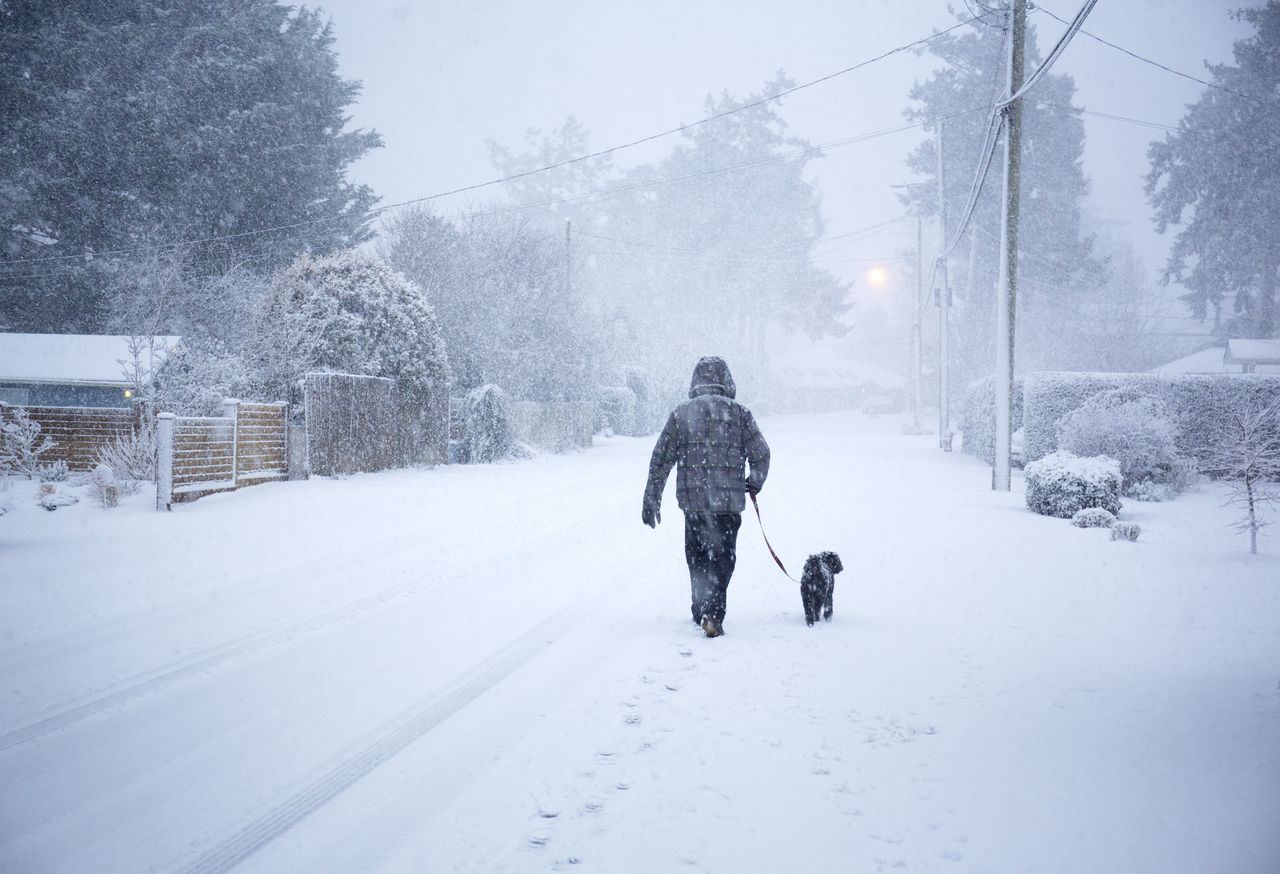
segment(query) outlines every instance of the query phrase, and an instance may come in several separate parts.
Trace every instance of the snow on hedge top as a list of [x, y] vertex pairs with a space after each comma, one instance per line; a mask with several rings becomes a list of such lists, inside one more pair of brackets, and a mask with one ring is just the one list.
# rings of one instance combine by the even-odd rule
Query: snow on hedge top
[[[93, 335], [0, 333], [0, 382], [57, 383], [82, 383], [117, 386], [127, 385], [122, 362], [133, 362], [128, 346], [129, 337], [121, 335]], [[159, 364], [167, 350], [174, 348], [180, 339], [176, 336], [157, 336], [155, 340], [156, 360], [149, 363], [150, 352], [143, 350], [143, 365], [153, 369]]]

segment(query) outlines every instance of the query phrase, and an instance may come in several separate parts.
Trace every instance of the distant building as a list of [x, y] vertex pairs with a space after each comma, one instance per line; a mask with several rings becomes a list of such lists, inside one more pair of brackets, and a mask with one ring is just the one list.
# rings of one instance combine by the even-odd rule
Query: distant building
[[1153, 373], [1179, 374], [1268, 373], [1280, 373], [1280, 340], [1230, 339], [1225, 345], [1216, 345], [1205, 348], [1151, 369]]
[[[133, 390], [126, 372], [133, 368], [133, 356], [129, 347], [129, 337], [120, 335], [88, 335], [0, 333], [0, 403], [22, 406], [108, 407], [131, 407]], [[175, 336], [159, 336], [141, 352], [143, 367], [151, 372], [161, 363], [165, 353], [176, 345], [180, 338]]]
[[800, 334], [778, 338], [776, 352], [770, 364], [772, 387], [769, 409], [774, 412], [810, 412], [861, 408], [870, 400], [887, 410], [900, 408], [906, 397], [906, 380], [892, 371], [852, 358], [849, 340], [829, 337], [813, 340]]

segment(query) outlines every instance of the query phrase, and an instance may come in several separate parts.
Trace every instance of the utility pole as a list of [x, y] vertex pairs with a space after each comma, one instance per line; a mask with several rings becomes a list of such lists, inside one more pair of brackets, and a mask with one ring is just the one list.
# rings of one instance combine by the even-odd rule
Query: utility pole
[[[1003, 110], [1006, 116], [1005, 155], [997, 311], [995, 393], [995, 454], [992, 479], [992, 490], [1011, 491], [1011, 414], [1014, 366], [1020, 178], [1021, 98], [1012, 102]], [[1009, 99], [1022, 87], [1024, 71], [1024, 52], [1027, 0], [1012, 0], [1008, 20], [1009, 29], [1006, 92]]]
[[939, 246], [945, 251], [938, 263], [938, 276], [940, 285], [939, 302], [939, 446], [950, 452], [949, 393], [949, 323], [950, 293], [947, 260], [945, 253], [947, 242], [947, 219], [945, 189], [944, 148], [944, 121], [939, 121], [936, 140], [939, 232]]
[[565, 264], [566, 290], [566, 298], [572, 293], [571, 277], [572, 256], [571, 254], [571, 220], [566, 219], [565, 224], [565, 256], [566, 260]]
[[915, 281], [916, 291], [913, 309], [912, 345], [913, 349], [913, 423], [915, 431], [919, 433], [921, 425], [922, 385], [922, 354], [923, 286], [923, 216], [921, 208], [917, 206], [916, 262], [915, 271]]

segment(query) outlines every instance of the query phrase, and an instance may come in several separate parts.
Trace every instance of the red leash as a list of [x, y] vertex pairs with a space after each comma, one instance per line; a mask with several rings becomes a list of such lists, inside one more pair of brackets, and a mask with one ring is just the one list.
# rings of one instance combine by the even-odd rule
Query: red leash
[[756, 514], [761, 532], [767, 547], [774, 561], [786, 576], [794, 582], [799, 583], [799, 581], [792, 577], [786, 569], [783, 563], [771, 545], [764, 530], [757, 499], [755, 492], [748, 492]]

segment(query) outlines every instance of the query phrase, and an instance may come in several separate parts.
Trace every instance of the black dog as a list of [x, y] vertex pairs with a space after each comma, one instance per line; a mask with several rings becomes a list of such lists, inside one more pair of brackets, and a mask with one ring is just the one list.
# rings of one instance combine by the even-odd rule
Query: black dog
[[802, 597], [807, 625], [812, 626], [819, 617], [820, 611], [823, 619], [829, 621], [833, 612], [834, 575], [843, 571], [842, 562], [836, 553], [828, 551], [812, 555], [806, 560], [800, 581]]

